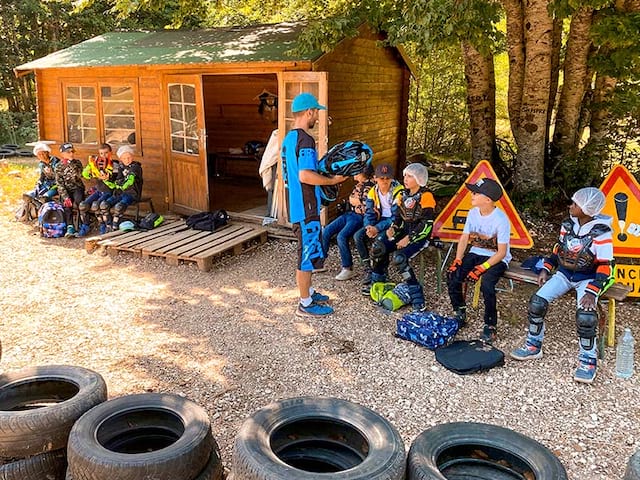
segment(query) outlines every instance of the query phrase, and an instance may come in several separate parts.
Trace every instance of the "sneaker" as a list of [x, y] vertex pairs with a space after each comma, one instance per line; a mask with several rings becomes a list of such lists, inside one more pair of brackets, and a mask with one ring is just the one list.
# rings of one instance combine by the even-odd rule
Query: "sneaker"
[[319, 267], [321, 268], [316, 268], [312, 270], [312, 273], [320, 273], [328, 271], [326, 267]]
[[334, 278], [337, 280], [341, 281], [348, 280], [354, 277], [356, 274], [352, 269], [344, 268], [342, 268], [338, 275]]
[[76, 235], [76, 231], [74, 227], [72, 225], [68, 225], [66, 230], [65, 237], [72, 237]]
[[576, 370], [574, 375], [574, 379], [576, 382], [590, 384], [594, 381], [597, 373], [597, 359], [585, 357], [581, 357], [579, 360], [579, 364]]
[[102, 223], [99, 226], [99, 234], [102, 235], [106, 234], [107, 232], [107, 228], [106, 224]]
[[458, 322], [459, 326], [459, 328], [463, 328], [466, 324], [466, 306], [462, 307], [460, 307], [456, 309], [455, 308], [454, 316]]
[[331, 298], [327, 295], [321, 294], [320, 292], [314, 291], [314, 292], [311, 296], [312, 302], [322, 304], [328, 302]]
[[417, 305], [412, 305], [412, 312], [422, 312], [426, 310], [426, 305], [424, 304], [415, 304]]
[[480, 336], [480, 339], [487, 343], [493, 343], [497, 338], [497, 330], [496, 326], [484, 325], [483, 330]]
[[366, 296], [370, 296], [371, 285], [373, 284], [369, 283], [368, 284], [364, 284], [361, 289], [361, 291], [362, 295]]
[[300, 317], [320, 317], [332, 314], [334, 312], [333, 308], [327, 305], [322, 305], [315, 302], [312, 302], [309, 306], [305, 307], [299, 303], [296, 311], [296, 315]]
[[542, 357], [542, 344], [534, 340], [527, 339], [524, 345], [515, 349], [510, 352], [510, 356], [514, 359], [519, 360], [527, 360], [538, 359]]
[[89, 233], [90, 229], [89, 225], [85, 225], [83, 224], [80, 228], [80, 230], [76, 233], [76, 237], [83, 237], [87, 235]]

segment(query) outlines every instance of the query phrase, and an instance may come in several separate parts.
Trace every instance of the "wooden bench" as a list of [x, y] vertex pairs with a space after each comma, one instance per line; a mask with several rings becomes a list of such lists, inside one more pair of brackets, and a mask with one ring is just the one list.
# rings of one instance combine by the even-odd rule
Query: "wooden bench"
[[[616, 301], [620, 301], [624, 300], [632, 289], [630, 286], [619, 283], [614, 283], [600, 296], [600, 300], [605, 300], [608, 304], [607, 312], [605, 312], [601, 301], [598, 302], [600, 335], [600, 343], [599, 347], [600, 357], [603, 358], [605, 336], [608, 347], [615, 345], [615, 309]], [[537, 281], [538, 275], [532, 271], [523, 268], [519, 262], [511, 261], [508, 268], [503, 275], [503, 278], [509, 280], [512, 290], [514, 281], [537, 285]], [[473, 302], [473, 307], [477, 309], [479, 301], [481, 282], [476, 282], [474, 289]]]

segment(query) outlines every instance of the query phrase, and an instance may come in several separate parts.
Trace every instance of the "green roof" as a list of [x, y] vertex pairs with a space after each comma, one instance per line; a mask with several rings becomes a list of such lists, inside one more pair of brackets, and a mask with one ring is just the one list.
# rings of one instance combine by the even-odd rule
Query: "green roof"
[[190, 64], [207, 63], [310, 61], [320, 56], [320, 51], [305, 55], [291, 56], [288, 52], [294, 47], [304, 25], [303, 23], [280, 23], [276, 24], [241, 27], [225, 27], [203, 30], [190, 31], [184, 30], [170, 30], [151, 32], [114, 32], [101, 35], [78, 44], [16, 67], [16, 70], [32, 70], [36, 69], [102, 66]]

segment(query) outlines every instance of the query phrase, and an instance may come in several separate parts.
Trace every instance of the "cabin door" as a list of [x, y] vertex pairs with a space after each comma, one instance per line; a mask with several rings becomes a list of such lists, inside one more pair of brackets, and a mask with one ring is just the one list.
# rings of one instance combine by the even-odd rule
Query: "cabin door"
[[173, 212], [186, 215], [209, 210], [209, 196], [206, 154], [206, 135], [201, 77], [197, 75], [170, 75], [165, 77], [164, 86], [167, 124], [165, 128], [165, 140], [168, 162], [169, 209]]
[[[321, 105], [328, 106], [328, 72], [284, 72], [279, 75], [278, 102], [279, 127], [278, 132], [280, 146], [286, 134], [292, 127], [294, 119], [291, 110], [293, 100], [296, 95], [303, 92], [312, 93], [318, 100]], [[320, 110], [319, 120], [311, 132], [316, 142], [316, 149], [319, 157], [325, 154], [328, 148], [328, 114], [326, 110]], [[279, 224], [288, 224], [288, 213], [286, 203], [284, 186], [282, 180], [282, 164], [278, 162], [278, 179], [275, 192], [277, 218]]]

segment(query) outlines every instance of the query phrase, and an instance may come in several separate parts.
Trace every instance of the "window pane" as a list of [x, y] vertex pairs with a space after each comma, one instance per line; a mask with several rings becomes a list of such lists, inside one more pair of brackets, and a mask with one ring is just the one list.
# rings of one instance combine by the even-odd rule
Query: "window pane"
[[67, 103], [67, 111], [70, 113], [80, 113], [81, 111], [81, 103], [80, 101], [72, 100], [68, 100]]
[[96, 116], [84, 115], [82, 117], [82, 127], [85, 128], [91, 128], [95, 129], [96, 127]]
[[92, 87], [80, 87], [81, 91], [81, 96], [82, 100], [94, 100], [95, 98], [95, 89]]
[[67, 137], [68, 141], [79, 143], [95, 143], [98, 137], [97, 132], [95, 93], [95, 88], [90, 86], [70, 86], [65, 88], [67, 113], [66, 125], [67, 123]]
[[187, 153], [194, 154], [198, 154], [199, 152], [199, 144], [197, 139], [187, 139]]
[[170, 102], [174, 102], [181, 103], [182, 101], [182, 92], [181, 85], [170, 85], [169, 88], [169, 100]]
[[67, 87], [67, 98], [68, 100], [73, 99], [79, 99], [80, 97], [80, 88], [78, 87]]
[[100, 91], [102, 96], [101, 101], [104, 127], [105, 129], [104, 136], [106, 142], [114, 145], [125, 144], [135, 144], [136, 132], [135, 110], [133, 96], [133, 88], [129, 86], [102, 86]]
[[195, 89], [193, 86], [189, 85], [183, 85], [183, 92], [184, 98], [183, 102], [186, 103], [195, 104]]
[[185, 152], [183, 139], [181, 138], [172, 137], [172, 151]]
[[170, 118], [172, 119], [179, 120], [183, 120], [183, 112], [182, 105], [180, 104], [171, 104], [170, 107]]

